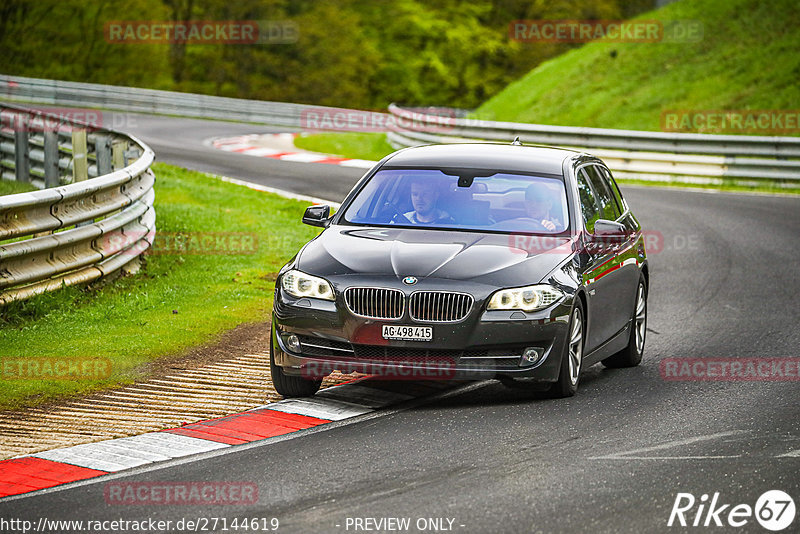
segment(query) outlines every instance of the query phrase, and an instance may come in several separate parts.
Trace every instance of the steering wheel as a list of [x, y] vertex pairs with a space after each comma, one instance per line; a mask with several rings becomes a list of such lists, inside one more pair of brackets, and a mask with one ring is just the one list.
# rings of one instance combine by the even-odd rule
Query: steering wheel
[[390, 203], [386, 203], [378, 212], [376, 216], [376, 222], [383, 223], [396, 223], [400, 217], [405, 218], [396, 205]]
[[541, 223], [541, 221], [534, 219], [528, 219], [527, 218], [526, 223], [534, 227], [533, 229], [536, 231], [542, 231], [549, 232], [550, 230]]

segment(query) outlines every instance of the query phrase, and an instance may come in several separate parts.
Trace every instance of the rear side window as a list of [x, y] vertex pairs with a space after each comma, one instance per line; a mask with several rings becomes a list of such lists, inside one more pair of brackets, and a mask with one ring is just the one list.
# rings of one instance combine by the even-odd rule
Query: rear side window
[[613, 221], [620, 217], [621, 213], [620, 209], [605, 178], [596, 165], [589, 165], [583, 168], [588, 178], [590, 185], [594, 191], [600, 207], [600, 218]]
[[576, 175], [582, 213], [586, 228], [589, 232], [593, 232], [595, 222], [599, 217], [600, 209], [599, 204], [594, 192], [589, 183], [588, 178], [583, 168], [579, 170]]

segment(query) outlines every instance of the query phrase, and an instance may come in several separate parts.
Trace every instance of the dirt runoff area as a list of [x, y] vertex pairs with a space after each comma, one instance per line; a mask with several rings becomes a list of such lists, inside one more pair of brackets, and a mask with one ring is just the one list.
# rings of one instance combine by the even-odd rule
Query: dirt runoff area
[[[151, 362], [146, 371], [148, 378], [130, 385], [25, 410], [0, 412], [0, 460], [52, 449], [155, 431], [240, 412], [283, 399], [272, 387], [269, 365], [269, 322], [240, 326], [224, 334], [218, 342], [193, 349], [179, 358]], [[323, 388], [354, 379], [359, 375], [334, 373], [323, 381]]]

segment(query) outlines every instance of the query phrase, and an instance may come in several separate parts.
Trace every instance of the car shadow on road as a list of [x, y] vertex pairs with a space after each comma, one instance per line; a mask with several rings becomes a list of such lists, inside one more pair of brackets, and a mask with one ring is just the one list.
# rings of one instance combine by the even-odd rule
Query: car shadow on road
[[547, 384], [539, 384], [518, 380], [510, 381], [492, 380], [485, 386], [431, 401], [414, 409], [418, 410], [435, 409], [446, 407], [463, 407], [474, 406], [561, 403], [581, 403], [585, 401], [592, 402], [604, 396], [607, 390], [630, 386], [630, 381], [620, 382], [619, 377], [620, 373], [635, 373], [630, 378], [638, 382], [642, 379], [649, 381], [642, 373], [632, 369], [621, 370], [617, 369], [607, 369], [599, 365], [595, 365], [581, 372], [580, 385], [576, 396], [562, 399], [553, 397], [546, 389]]

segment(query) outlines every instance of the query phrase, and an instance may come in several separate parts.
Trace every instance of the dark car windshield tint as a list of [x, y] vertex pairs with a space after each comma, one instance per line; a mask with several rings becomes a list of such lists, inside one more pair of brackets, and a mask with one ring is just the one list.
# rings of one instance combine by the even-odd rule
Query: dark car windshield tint
[[457, 176], [449, 175], [437, 169], [385, 169], [376, 173], [354, 199], [344, 214], [344, 219], [350, 223], [372, 225], [394, 225], [431, 228], [448, 228], [470, 230], [484, 230], [504, 232], [559, 233], [566, 231], [569, 225], [566, 195], [563, 181], [557, 178], [505, 173], [500, 172], [488, 177], [476, 176], [469, 187], [459, 187]]

